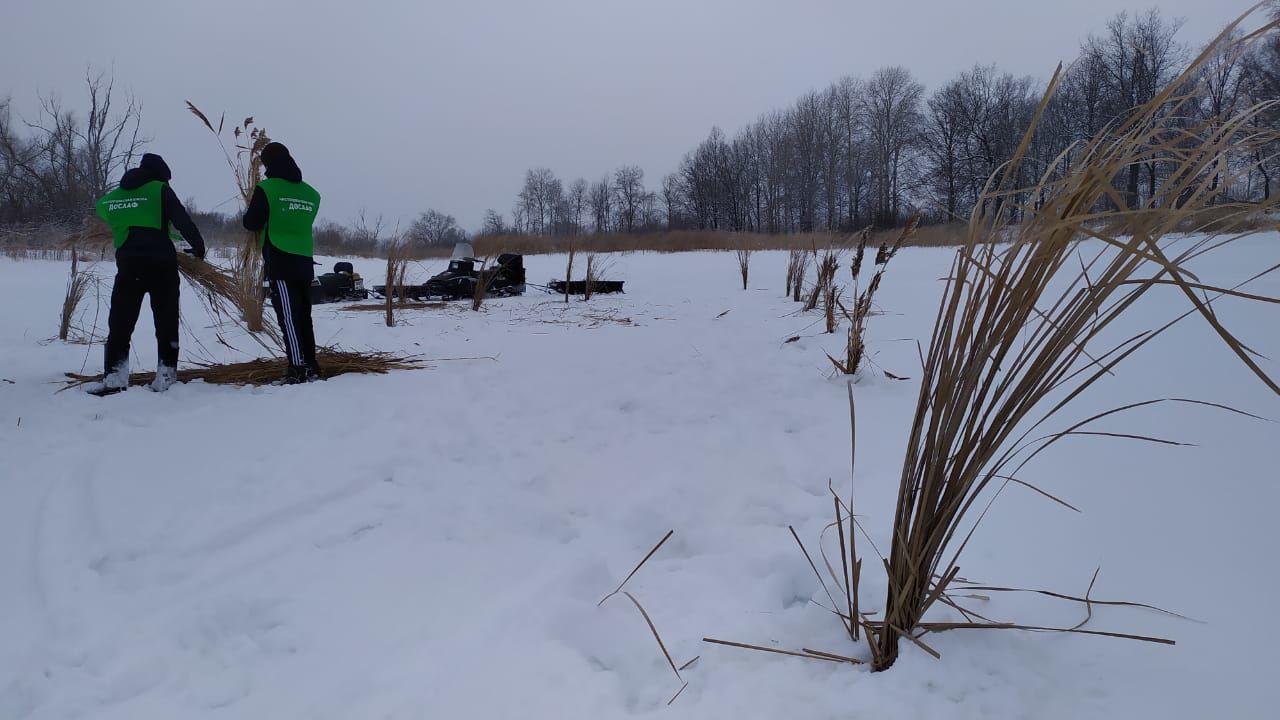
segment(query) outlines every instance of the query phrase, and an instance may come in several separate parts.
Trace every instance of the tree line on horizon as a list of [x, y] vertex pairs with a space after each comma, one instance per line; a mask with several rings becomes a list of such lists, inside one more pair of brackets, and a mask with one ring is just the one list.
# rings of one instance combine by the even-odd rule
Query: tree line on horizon
[[[530, 169], [508, 215], [488, 209], [475, 236], [550, 236], [690, 230], [766, 233], [842, 232], [898, 226], [917, 214], [927, 224], [967, 218], [989, 179], [1003, 174], [1043, 97], [1046, 82], [979, 63], [929, 93], [905, 66], [882, 67], [866, 76], [846, 75], [822, 90], [806, 92], [789, 107], [769, 111], [731, 135], [716, 127], [650, 190], [641, 167], [627, 164], [595, 179], [560, 180], [547, 166]], [[6, 100], [0, 102], [0, 226], [77, 221], [141, 149], [141, 102], [115, 94], [109, 77], [87, 75], [88, 109], [82, 116], [44, 98], [36, 121], [15, 123]], [[1194, 50], [1177, 38], [1181, 23], [1155, 9], [1136, 15], [1121, 13], [1081, 43], [1079, 56], [1067, 66], [1058, 92], [1050, 99], [1024, 162], [1016, 168], [1016, 187], [1032, 187], [1038, 177], [1069, 166], [1077, 147], [1165, 89]], [[1280, 98], [1280, 36], [1272, 36], [1248, 54], [1213, 56], [1202, 74], [1202, 117], [1214, 117], [1237, 107]], [[1230, 160], [1247, 171], [1248, 184], [1223, 189], [1223, 200], [1250, 201], [1269, 197], [1280, 166], [1274, 147]], [[389, 234], [384, 222], [360, 217], [350, 225], [327, 222], [317, 228], [318, 244], [354, 248], [377, 246]], [[447, 246], [470, 236], [448, 212], [428, 208], [401, 235], [414, 244]], [[1129, 169], [1116, 193], [1132, 207], [1155, 195], [1169, 170], [1155, 160]], [[201, 212], [195, 219], [212, 234], [237, 231], [234, 221], [217, 213]], [[1268, 111], [1257, 122], [1280, 124], [1280, 111]]]

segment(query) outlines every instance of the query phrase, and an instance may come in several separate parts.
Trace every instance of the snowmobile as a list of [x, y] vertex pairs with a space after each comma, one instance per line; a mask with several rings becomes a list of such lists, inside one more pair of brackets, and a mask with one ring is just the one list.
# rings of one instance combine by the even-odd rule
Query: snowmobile
[[312, 284], [312, 296], [313, 304], [367, 299], [369, 294], [360, 275], [354, 271], [352, 263], [348, 262], [337, 262], [334, 266], [333, 272], [322, 274], [315, 278]]
[[[312, 280], [310, 291], [312, 305], [368, 299], [369, 292], [364, 286], [362, 277], [354, 271], [353, 263], [341, 261], [334, 264], [333, 272], [321, 274]], [[263, 298], [270, 297], [270, 284], [264, 280], [263, 287]]]
[[[486, 296], [503, 297], [522, 295], [526, 289], [526, 278], [522, 254], [501, 254], [492, 266], [477, 269], [478, 261], [473, 257], [453, 257], [445, 270], [419, 285], [407, 285], [404, 289], [407, 296], [418, 301], [435, 298], [453, 300], [474, 297], [478, 284], [487, 288]], [[373, 287], [374, 294], [386, 297], [386, 285]]]

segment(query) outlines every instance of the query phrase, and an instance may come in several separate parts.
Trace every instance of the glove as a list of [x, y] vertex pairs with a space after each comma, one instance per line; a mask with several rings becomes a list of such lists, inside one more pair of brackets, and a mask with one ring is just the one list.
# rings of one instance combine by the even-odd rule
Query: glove
[[200, 248], [184, 248], [182, 252], [193, 256], [197, 259], [203, 260], [206, 255], [206, 249], [202, 247]]

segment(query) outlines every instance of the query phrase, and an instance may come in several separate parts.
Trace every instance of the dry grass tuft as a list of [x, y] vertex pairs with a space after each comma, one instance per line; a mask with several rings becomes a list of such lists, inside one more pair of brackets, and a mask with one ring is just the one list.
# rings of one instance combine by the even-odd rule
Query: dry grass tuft
[[[194, 367], [178, 369], [179, 382], [198, 380], [211, 384], [243, 386], [259, 386], [275, 384], [283, 378], [288, 367], [287, 358], [260, 358], [244, 362], [223, 364], [199, 364]], [[361, 352], [330, 348], [318, 348], [317, 359], [322, 369], [322, 378], [327, 379], [345, 374], [384, 374], [394, 371], [426, 368], [425, 361], [419, 358], [384, 352]], [[102, 380], [102, 375], [85, 375], [66, 372], [67, 382], [66, 389]], [[154, 378], [154, 372], [133, 373], [130, 377], [130, 385], [149, 384]]]

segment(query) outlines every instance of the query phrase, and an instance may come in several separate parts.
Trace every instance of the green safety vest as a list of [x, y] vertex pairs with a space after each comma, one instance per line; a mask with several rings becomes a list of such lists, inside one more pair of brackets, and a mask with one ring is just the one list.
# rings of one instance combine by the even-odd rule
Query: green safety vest
[[118, 250], [127, 240], [130, 228], [137, 227], [161, 229], [162, 223], [162, 193], [167, 184], [161, 181], [151, 181], [137, 188], [129, 190], [118, 188], [110, 192], [96, 202], [96, 214], [109, 225], [112, 233], [114, 246]]
[[269, 210], [268, 224], [260, 238], [260, 243], [264, 243], [268, 234], [272, 244], [281, 251], [311, 258], [314, 249], [313, 228], [317, 215], [320, 201], [320, 194], [305, 182], [294, 183], [280, 178], [268, 178], [258, 184], [268, 200]]

